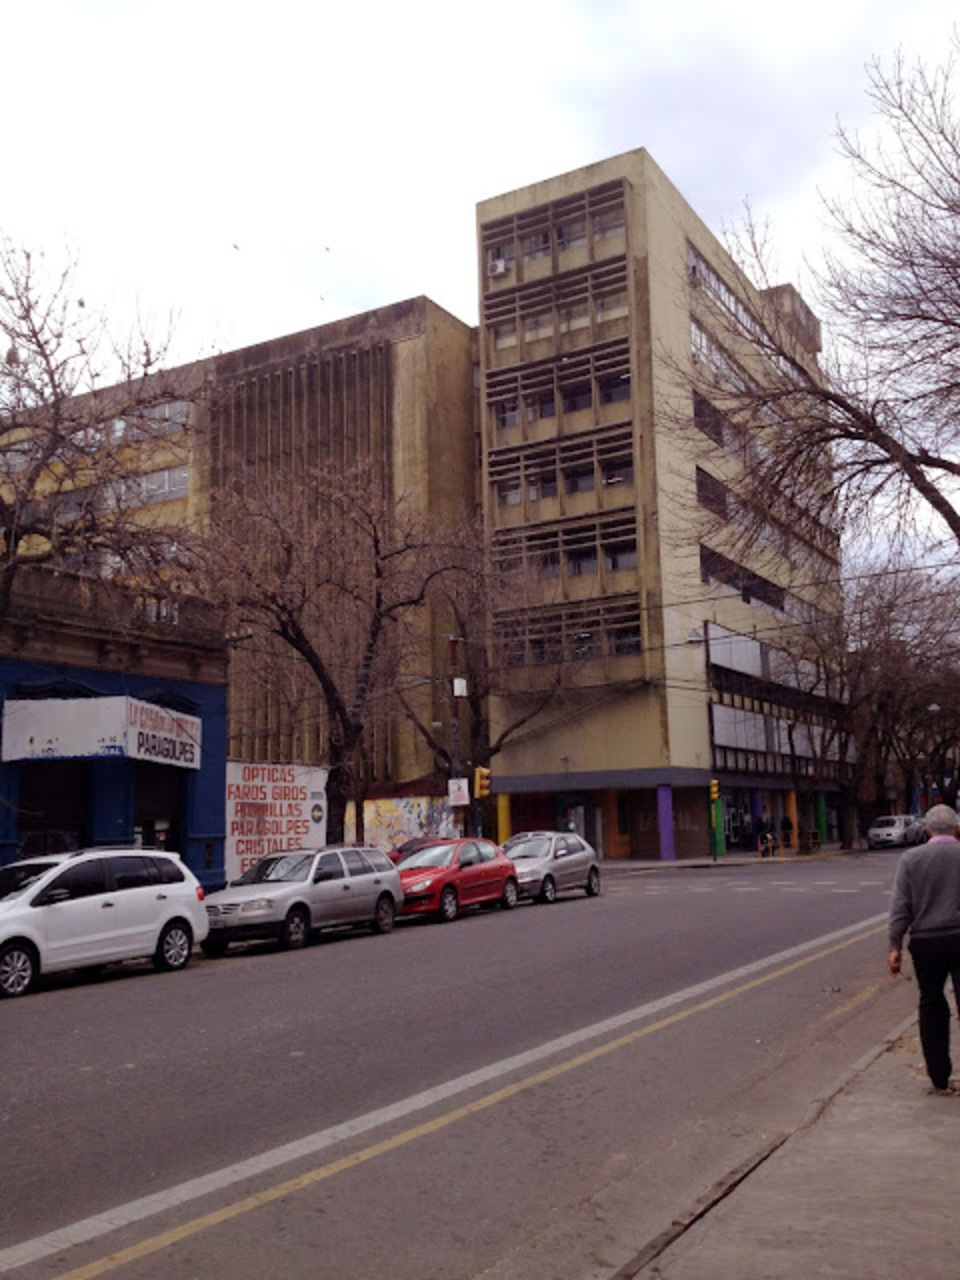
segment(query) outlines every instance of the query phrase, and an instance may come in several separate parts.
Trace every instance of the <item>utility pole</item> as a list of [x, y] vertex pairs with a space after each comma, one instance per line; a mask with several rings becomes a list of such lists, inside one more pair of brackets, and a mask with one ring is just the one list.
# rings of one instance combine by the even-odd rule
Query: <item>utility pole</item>
[[448, 639], [449, 651], [450, 735], [450, 778], [448, 784], [448, 802], [452, 808], [465, 808], [469, 806], [470, 801], [468, 780], [462, 776], [460, 720], [458, 699], [465, 696], [467, 691], [465, 678], [459, 675], [459, 645], [462, 637], [450, 635]]

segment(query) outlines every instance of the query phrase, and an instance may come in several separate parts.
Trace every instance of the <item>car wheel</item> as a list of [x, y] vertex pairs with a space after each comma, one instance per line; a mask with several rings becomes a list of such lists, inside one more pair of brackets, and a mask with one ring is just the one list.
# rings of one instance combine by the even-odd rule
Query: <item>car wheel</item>
[[372, 924], [374, 932], [378, 934], [386, 934], [392, 929], [396, 914], [396, 907], [393, 899], [390, 895], [385, 893], [378, 899]]
[[588, 876], [585, 888], [586, 895], [590, 897], [598, 896], [600, 892], [600, 877], [599, 870], [595, 867], [591, 867]]
[[501, 907], [508, 910], [513, 908], [517, 905], [518, 897], [518, 889], [516, 881], [511, 878], [506, 881], [501, 899]]
[[209, 937], [200, 944], [202, 952], [207, 956], [211, 958], [218, 958], [225, 955], [229, 945], [229, 941], [221, 937]]
[[281, 942], [285, 949], [299, 949], [305, 946], [309, 938], [310, 926], [309, 918], [306, 911], [301, 907], [293, 907], [288, 913], [284, 921]]
[[543, 879], [538, 897], [541, 902], [549, 904], [555, 902], [556, 898], [556, 886], [552, 877], [548, 876]]
[[442, 922], [451, 922], [457, 918], [458, 912], [458, 901], [456, 891], [452, 886], [448, 885], [442, 891], [439, 902], [439, 917]]
[[189, 962], [193, 939], [189, 926], [183, 921], [175, 920], [168, 923], [162, 930], [154, 956], [154, 964], [159, 970], [174, 971], [184, 968]]
[[27, 944], [14, 941], [7, 944], [0, 951], [0, 997], [13, 998], [27, 994], [35, 982], [38, 971], [38, 958], [32, 947]]

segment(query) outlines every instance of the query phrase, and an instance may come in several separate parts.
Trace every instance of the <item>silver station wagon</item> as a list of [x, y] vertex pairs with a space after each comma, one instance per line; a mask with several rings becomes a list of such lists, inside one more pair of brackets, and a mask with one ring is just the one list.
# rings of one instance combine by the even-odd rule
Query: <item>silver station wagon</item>
[[334, 926], [355, 925], [372, 927], [378, 934], [390, 931], [403, 897], [398, 872], [386, 854], [376, 848], [344, 846], [330, 847], [318, 850], [300, 849], [262, 858], [227, 888], [206, 896], [206, 905], [210, 931], [201, 948], [207, 956], [223, 956], [231, 942], [273, 938], [289, 949], [305, 946], [314, 930]]
[[503, 849], [516, 867], [520, 895], [548, 903], [553, 902], [559, 892], [581, 889], [590, 897], [600, 893], [599, 861], [593, 847], [574, 832], [532, 831], [516, 834], [505, 842]]

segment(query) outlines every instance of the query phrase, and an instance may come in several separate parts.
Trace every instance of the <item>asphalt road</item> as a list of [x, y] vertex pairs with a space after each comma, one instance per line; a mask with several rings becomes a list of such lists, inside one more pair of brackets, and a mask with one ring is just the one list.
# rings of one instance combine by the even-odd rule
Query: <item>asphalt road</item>
[[786, 1130], [912, 1007], [912, 989], [885, 979], [883, 926], [897, 855], [876, 853], [828, 860], [610, 873], [601, 897], [469, 915], [451, 925], [403, 923], [388, 937], [337, 935], [295, 954], [256, 946], [169, 976], [135, 966], [97, 979], [59, 977], [30, 998], [0, 1005], [3, 1071], [0, 1098], [0, 1272], [21, 1278], [94, 1276], [318, 1280], [389, 1276], [391, 1280], [562, 1280], [612, 1276], [676, 1216]]

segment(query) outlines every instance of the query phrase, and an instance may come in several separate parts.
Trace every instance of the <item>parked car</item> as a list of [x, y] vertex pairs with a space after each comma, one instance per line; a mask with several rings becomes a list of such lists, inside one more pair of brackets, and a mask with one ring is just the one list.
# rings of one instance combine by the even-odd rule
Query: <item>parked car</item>
[[403, 889], [403, 915], [433, 914], [443, 921], [453, 921], [463, 908], [477, 904], [499, 904], [507, 909], [514, 907], [518, 899], [518, 879], [514, 864], [495, 842], [480, 838], [437, 838], [432, 843], [406, 855], [397, 865]]
[[506, 841], [503, 848], [516, 865], [520, 895], [552, 904], [559, 892], [583, 889], [589, 897], [600, 893], [599, 861], [593, 847], [575, 833], [550, 831], [530, 831], [516, 834]]
[[231, 942], [273, 938], [290, 950], [307, 944], [312, 931], [334, 926], [355, 925], [371, 926], [376, 933], [389, 933], [402, 900], [400, 877], [385, 852], [373, 847], [332, 846], [318, 850], [300, 849], [263, 857], [227, 888], [208, 895], [206, 902], [210, 931], [201, 948], [209, 956], [223, 956]]
[[410, 853], [415, 852], [436, 842], [439, 837], [435, 835], [422, 835], [410, 838], [388, 851], [388, 857], [395, 863], [399, 862], [403, 857]]
[[899, 846], [903, 847], [920, 843], [926, 839], [922, 819], [909, 814], [898, 814], [877, 817], [867, 831], [867, 842], [870, 849]]
[[13, 997], [27, 994], [40, 974], [152, 956], [158, 970], [179, 970], [188, 963], [194, 941], [204, 940], [208, 929], [202, 885], [176, 855], [167, 852], [127, 849], [92, 849], [69, 854], [45, 855], [0, 867], [0, 996]]

